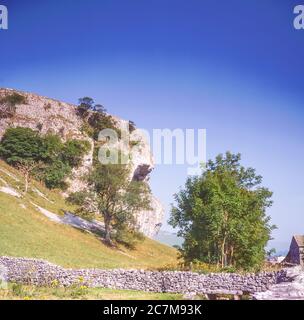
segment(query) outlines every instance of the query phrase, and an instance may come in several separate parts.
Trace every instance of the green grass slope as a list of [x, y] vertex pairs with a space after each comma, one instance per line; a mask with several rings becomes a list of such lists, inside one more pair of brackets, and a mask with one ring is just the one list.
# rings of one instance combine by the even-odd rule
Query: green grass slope
[[[135, 268], [152, 269], [177, 262], [177, 250], [147, 238], [136, 245], [136, 249], [132, 250], [121, 247], [115, 249], [105, 246], [95, 235], [64, 225], [53, 222], [37, 211], [33, 203], [57, 214], [63, 214], [63, 210], [73, 210], [73, 207], [69, 207], [58, 191], [50, 191], [35, 181], [30, 185], [43, 193], [47, 199], [32, 190], [20, 199], [0, 191], [0, 256], [8, 256], [41, 258], [65, 267], [78, 268]], [[10, 186], [21, 193], [23, 186], [22, 178], [17, 171], [0, 161], [0, 187]]]
[[70, 300], [74, 299], [79, 300], [183, 300], [183, 294], [165, 293], [158, 293], [128, 290], [118, 290], [103, 288], [69, 287], [59, 287], [55, 288], [49, 287], [38, 287], [26, 285], [14, 284], [9, 284], [7, 290], [0, 290], [0, 300]]

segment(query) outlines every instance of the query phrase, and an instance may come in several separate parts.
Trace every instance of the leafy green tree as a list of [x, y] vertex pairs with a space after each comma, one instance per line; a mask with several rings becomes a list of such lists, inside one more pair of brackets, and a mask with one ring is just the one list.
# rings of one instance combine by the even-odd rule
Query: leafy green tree
[[94, 106], [94, 101], [92, 98], [88, 97], [84, 97], [79, 99], [79, 104], [77, 108], [77, 111], [78, 115], [84, 118], [86, 118], [88, 115], [90, 110], [92, 110]]
[[117, 124], [115, 120], [111, 115], [107, 114], [104, 106], [100, 104], [96, 104], [92, 98], [89, 97], [79, 98], [79, 104], [77, 110], [78, 115], [82, 117], [84, 121], [84, 123], [82, 127], [82, 131], [86, 133], [95, 140], [98, 140], [98, 136], [100, 131], [104, 129], [111, 129], [116, 131], [119, 137], [121, 135], [120, 131], [117, 127]]
[[37, 132], [32, 130], [28, 128], [19, 128], [9, 128], [5, 133], [1, 141], [0, 148], [0, 157], [6, 160], [8, 164], [15, 165], [23, 161], [39, 161], [40, 159], [43, 148], [43, 144], [42, 140]]
[[25, 180], [26, 190], [28, 189], [29, 181], [32, 176], [44, 182], [48, 188], [60, 188], [64, 189], [67, 187], [65, 180], [70, 174], [73, 168], [79, 166], [85, 153], [89, 150], [90, 145], [87, 141], [75, 140], [69, 140], [64, 144], [58, 135], [52, 134], [48, 134], [44, 136], [40, 136], [38, 132], [28, 128], [19, 128], [11, 128], [6, 131], [0, 143], [0, 157], [6, 161], [7, 163], [16, 167], [24, 174]]
[[67, 178], [70, 174], [72, 169], [68, 164], [59, 160], [53, 162], [44, 169], [42, 176], [43, 176], [43, 180], [46, 186], [50, 189], [59, 188], [65, 190], [67, 187], [67, 183], [65, 182], [66, 176]]
[[50, 164], [57, 161], [61, 158], [64, 153], [64, 145], [59, 136], [55, 134], [50, 133], [46, 135], [45, 135], [42, 140], [42, 150], [41, 157], [45, 163]]
[[88, 123], [93, 129], [93, 138], [98, 141], [98, 136], [101, 130], [106, 129], [111, 129], [117, 132], [119, 138], [120, 136], [120, 132], [118, 128], [116, 126], [116, 122], [113, 118], [113, 117], [104, 113], [97, 112], [93, 113], [92, 113], [88, 119]]
[[64, 145], [62, 157], [64, 162], [68, 164], [72, 167], [77, 167], [81, 164], [83, 157], [84, 154], [89, 151], [91, 146], [89, 142], [87, 141], [83, 141], [74, 139], [72, 140], [68, 140]]
[[99, 104], [96, 104], [95, 106], [94, 104], [93, 111], [105, 114], [107, 110], [106, 109], [103, 105]]
[[92, 212], [100, 214], [103, 218], [105, 227], [105, 242], [110, 245], [113, 244], [111, 232], [113, 230], [120, 231], [127, 228], [130, 231], [136, 229], [134, 214], [140, 210], [150, 208], [150, 190], [148, 186], [145, 182], [130, 181], [130, 170], [127, 165], [117, 164], [103, 164], [97, 163], [95, 167], [87, 177], [89, 189], [69, 195], [68, 201], [80, 206], [80, 211], [89, 213]]
[[179, 228], [178, 235], [185, 239], [182, 247], [181, 252], [187, 262], [198, 260], [203, 262], [216, 264], [222, 267], [231, 266], [245, 269], [256, 268], [260, 266], [264, 260], [266, 254], [265, 247], [271, 236], [271, 231], [276, 227], [270, 224], [270, 218], [266, 214], [266, 208], [270, 207], [272, 203], [271, 198], [272, 194], [268, 189], [261, 186], [262, 177], [256, 174], [254, 169], [241, 166], [240, 162], [241, 158], [240, 154], [235, 155], [227, 152], [225, 156], [221, 155], [217, 156], [215, 161], [208, 161], [207, 170], [200, 176], [188, 178], [184, 189], [175, 195], [176, 206], [172, 206], [170, 224]]

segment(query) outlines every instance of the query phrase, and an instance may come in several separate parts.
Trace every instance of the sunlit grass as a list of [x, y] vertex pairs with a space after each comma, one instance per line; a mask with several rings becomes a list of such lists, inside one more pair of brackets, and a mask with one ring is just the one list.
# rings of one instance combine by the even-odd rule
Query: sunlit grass
[[[41, 258], [65, 267], [78, 268], [142, 268], [144, 269], [155, 268], [168, 264], [174, 264], [177, 260], [177, 250], [150, 239], [146, 238], [142, 241], [140, 241], [134, 250], [129, 250], [122, 246], [114, 249], [106, 246], [94, 235], [68, 226], [55, 223], [49, 220], [34, 208], [31, 202], [36, 204], [50, 211], [58, 214], [64, 210], [73, 210], [65, 202], [59, 192], [55, 191], [50, 191], [40, 184], [35, 182], [31, 185], [38, 188], [52, 203], [44, 199], [32, 191], [20, 199], [0, 192], [0, 256], [9, 256]], [[0, 168], [1, 168], [15, 175], [20, 181], [16, 181], [0, 170], [0, 177], [22, 194], [23, 186], [22, 179], [16, 170], [13, 169], [0, 161]]]

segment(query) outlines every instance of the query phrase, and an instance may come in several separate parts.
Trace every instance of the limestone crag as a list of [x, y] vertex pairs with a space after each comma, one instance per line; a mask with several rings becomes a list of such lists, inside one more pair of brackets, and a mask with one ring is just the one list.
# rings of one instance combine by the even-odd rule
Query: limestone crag
[[[77, 114], [75, 105], [59, 101], [31, 93], [27, 93], [15, 90], [0, 88], [0, 100], [4, 97], [13, 93], [17, 93], [22, 95], [26, 98], [26, 103], [16, 105], [16, 110], [13, 116], [7, 117], [2, 117], [0, 112], [0, 140], [8, 127], [27, 127], [35, 130], [39, 130], [41, 134], [52, 133], [60, 135], [63, 141], [70, 139], [78, 139], [90, 141], [91, 149], [84, 157], [81, 166], [73, 170], [71, 177], [67, 179], [69, 186], [65, 196], [69, 193], [81, 190], [86, 186], [81, 178], [85, 175], [92, 166], [93, 161], [94, 141], [82, 131], [83, 121]], [[130, 179], [139, 181], [149, 181], [149, 175], [154, 167], [153, 159], [149, 145], [146, 140], [144, 135], [137, 129], [132, 136], [131, 143], [124, 144], [123, 148], [130, 154], [132, 171]], [[137, 219], [140, 230], [148, 236], [152, 237], [156, 234], [163, 219], [164, 211], [162, 206], [157, 199], [152, 196], [151, 201], [152, 210], [142, 212], [137, 215]], [[115, 117], [118, 127], [128, 126], [128, 121]]]
[[298, 266], [286, 269], [285, 281], [271, 285], [267, 291], [256, 293], [253, 295], [254, 299], [259, 300], [304, 300], [304, 270], [303, 266]]

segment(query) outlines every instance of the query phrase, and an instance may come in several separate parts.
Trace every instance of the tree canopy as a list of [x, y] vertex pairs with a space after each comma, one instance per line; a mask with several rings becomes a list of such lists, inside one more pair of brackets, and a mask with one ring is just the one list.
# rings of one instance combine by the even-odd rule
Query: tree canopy
[[79, 166], [83, 156], [90, 149], [90, 144], [86, 141], [72, 139], [63, 143], [58, 135], [52, 134], [48, 134], [44, 136], [40, 136], [38, 132], [28, 128], [17, 127], [7, 129], [0, 143], [0, 157], [9, 164], [18, 168], [24, 173], [25, 177], [32, 175], [45, 183], [48, 188], [66, 188], [65, 178], [71, 173], [72, 168]]
[[88, 213], [92, 212], [100, 214], [103, 218], [105, 226], [105, 242], [112, 245], [112, 235], [111, 231], [115, 229], [116, 235], [126, 230], [130, 232], [136, 230], [135, 219], [135, 215], [139, 210], [150, 209], [150, 190], [146, 182], [140, 181], [130, 181], [130, 169], [128, 165], [120, 164], [109, 164], [105, 165], [97, 162], [86, 178], [89, 187], [85, 190], [70, 195], [68, 201], [79, 206], [79, 210], [83, 213]]
[[188, 178], [184, 188], [174, 196], [177, 205], [172, 206], [171, 215], [169, 223], [174, 227], [179, 227], [178, 235], [185, 239], [181, 249], [181, 253], [187, 262], [194, 261], [216, 264], [222, 267], [231, 266], [245, 269], [258, 268], [266, 256], [265, 247], [271, 236], [271, 231], [276, 227], [270, 224], [270, 218], [266, 214], [266, 209], [272, 205], [271, 198], [272, 194], [268, 189], [261, 186], [262, 178], [253, 168], [245, 168], [240, 163], [241, 155], [227, 152], [225, 156], [219, 154], [214, 161], [209, 161], [205, 172], [200, 176]]

